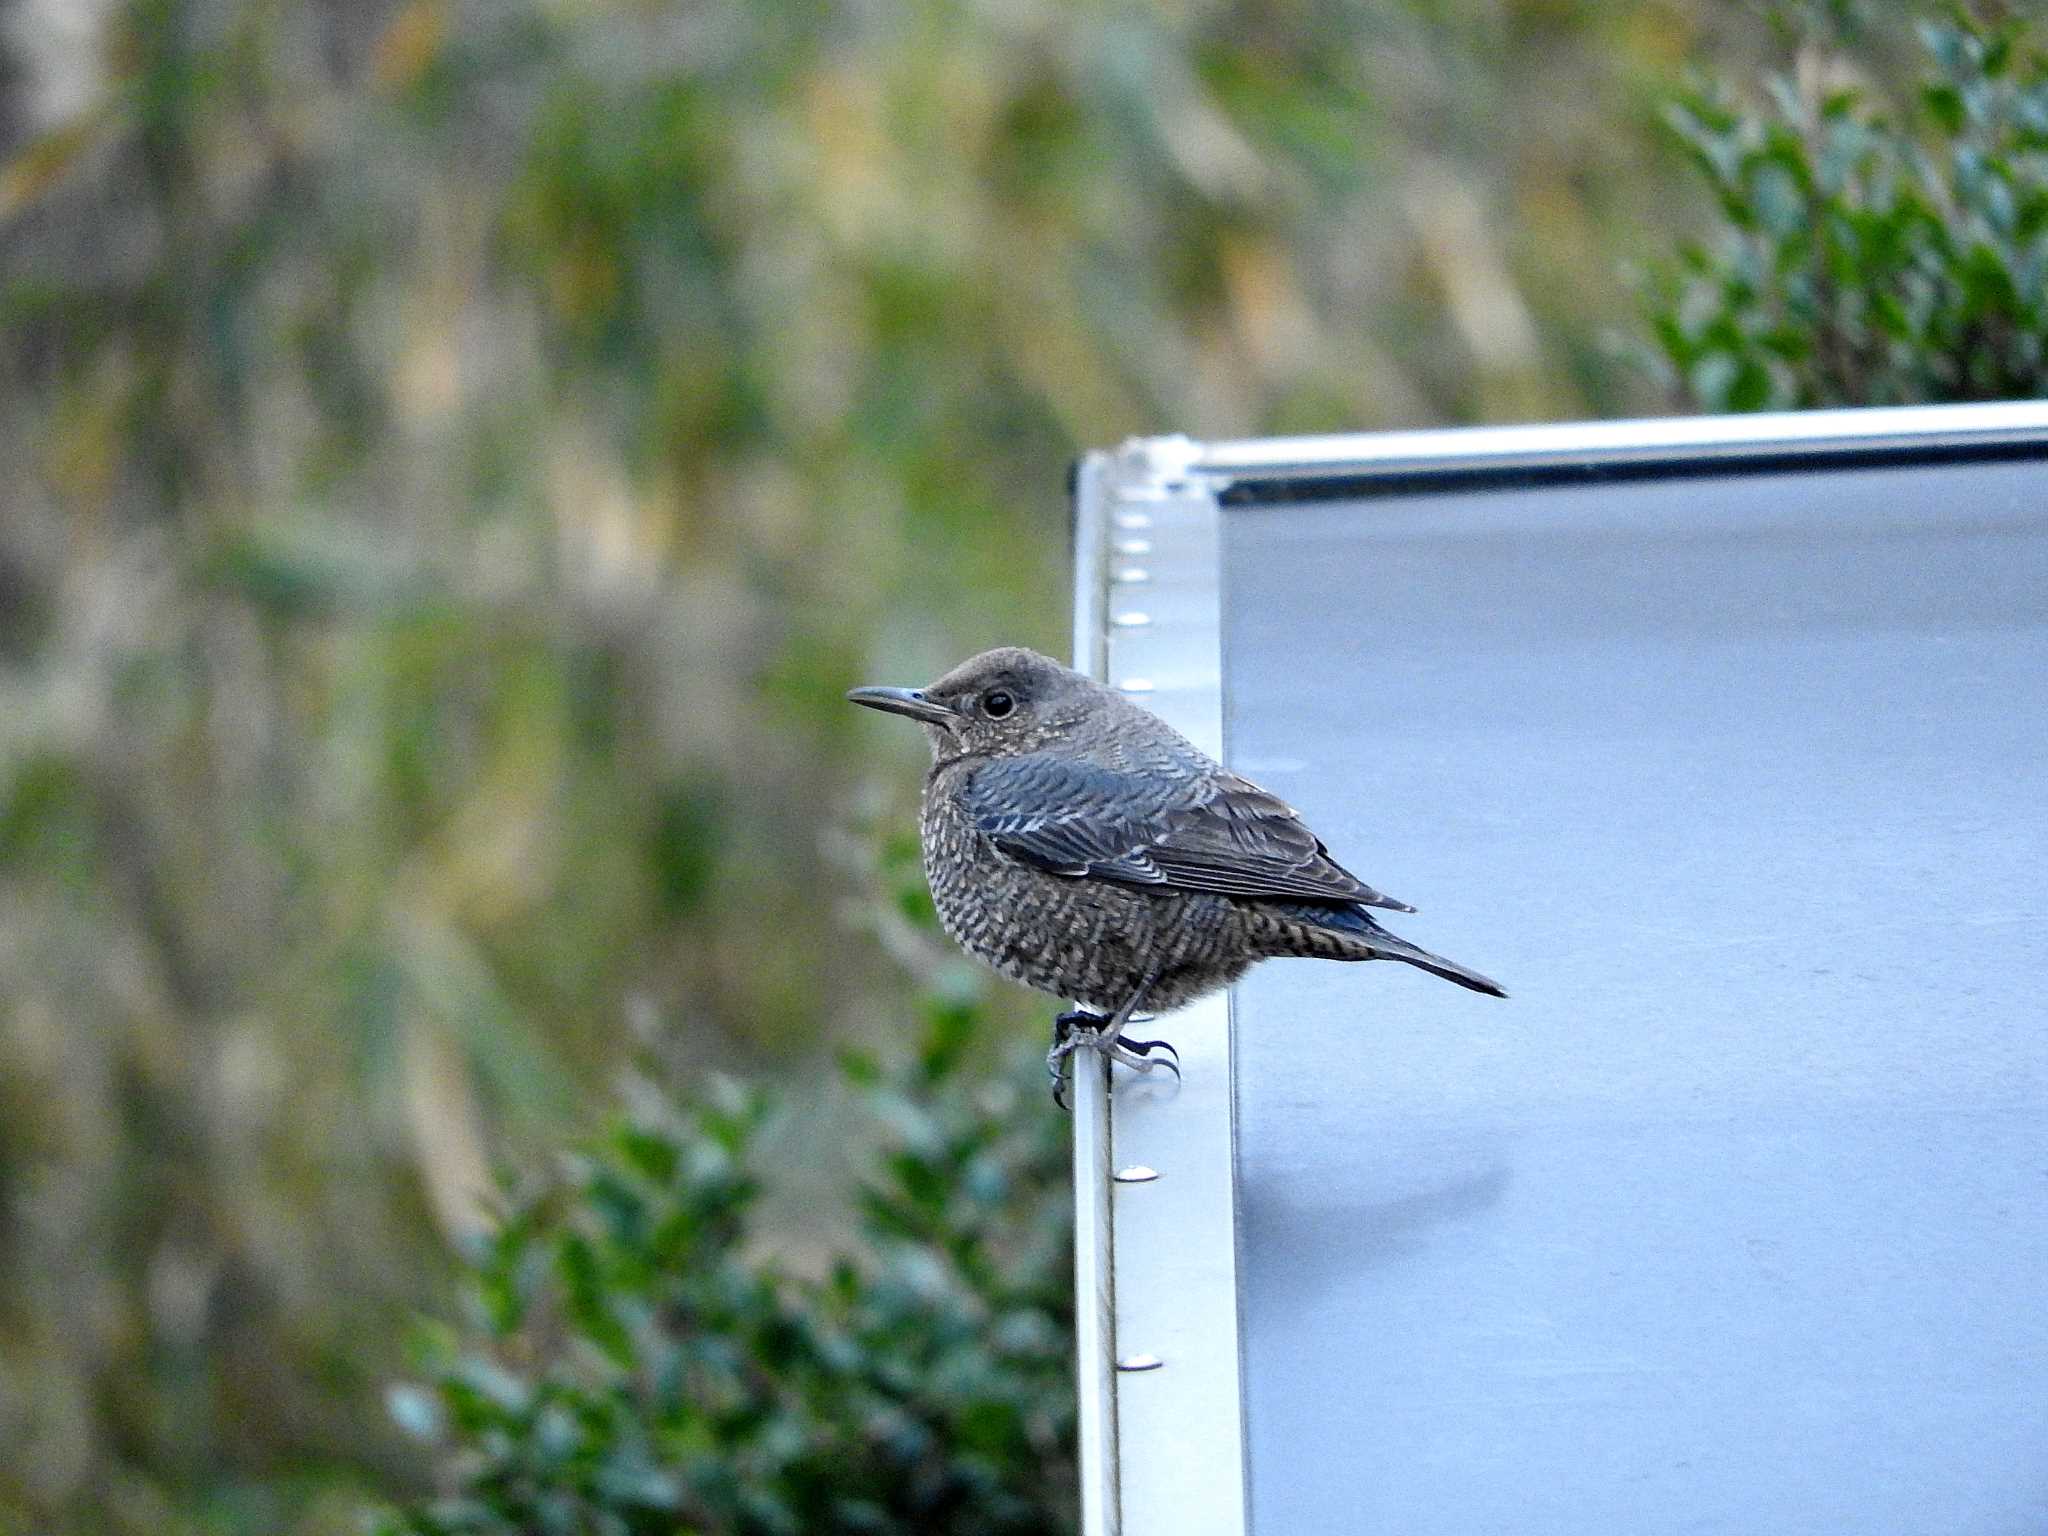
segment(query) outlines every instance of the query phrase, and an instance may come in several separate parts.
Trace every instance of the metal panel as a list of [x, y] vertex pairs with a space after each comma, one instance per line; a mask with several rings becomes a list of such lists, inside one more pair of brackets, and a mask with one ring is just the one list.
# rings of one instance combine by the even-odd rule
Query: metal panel
[[[1224, 516], [1225, 686], [1231, 764], [1294, 801], [1347, 865], [1423, 910], [1396, 929], [1503, 979], [1512, 1000], [1482, 999], [1402, 967], [1276, 962], [1237, 988], [1238, 1194], [1252, 1528], [1258, 1532], [2016, 1533], [2048, 1526], [2048, 828], [2048, 466], [2011, 461], [1660, 480], [1230, 511]], [[1649, 424], [1670, 452], [1742, 426]], [[1865, 438], [1948, 430], [1954, 413], [1914, 412]], [[1204, 463], [1243, 469], [1256, 454], [1208, 450]]]
[[[1113, 1356], [1111, 1145], [1107, 1061], [1084, 1053], [1071, 1060], [1075, 1242], [1078, 1455], [1082, 1528], [1086, 1536], [1121, 1536], [1116, 1483], [1116, 1431]], [[1077, 466], [1074, 500], [1075, 581], [1073, 666], [1092, 677], [1107, 676], [1105, 617], [1108, 508], [1103, 479], [1104, 464], [1099, 456]]]
[[[1092, 1534], [1121, 1528], [1123, 1536], [1240, 1536], [1245, 1522], [1232, 1180], [1230, 1031], [1227, 1001], [1218, 996], [1177, 1012], [1166, 1032], [1178, 1049], [1183, 1078], [1116, 1072], [1106, 1141], [1098, 1124], [1101, 1064], [1089, 1057], [1076, 1106], [1077, 1234], [1087, 1272], [1097, 1274], [1105, 1246], [1111, 1257], [1113, 1397], [1090, 1407], [1102, 1384], [1090, 1341], [1083, 1339], [1084, 1481], [1095, 1484], [1085, 1457], [1091, 1425], [1110, 1424], [1116, 1488], [1084, 1508], [1084, 1528]], [[1222, 755], [1218, 589], [1218, 509], [1208, 487], [1185, 478], [1186, 441], [1168, 438], [1085, 460], [1077, 486], [1080, 538], [1093, 544], [1081, 564], [1094, 571], [1077, 606], [1077, 628], [1099, 614], [1094, 638], [1077, 637], [1077, 655], [1102, 662], [1091, 670], [1131, 692], [1206, 750]], [[1083, 1311], [1095, 1295], [1084, 1277]]]

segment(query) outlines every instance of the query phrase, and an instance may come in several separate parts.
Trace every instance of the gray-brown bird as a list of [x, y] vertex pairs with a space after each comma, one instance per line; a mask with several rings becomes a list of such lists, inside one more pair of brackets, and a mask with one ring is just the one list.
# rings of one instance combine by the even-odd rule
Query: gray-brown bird
[[1025, 648], [999, 648], [971, 658], [926, 688], [862, 687], [849, 700], [922, 722], [934, 752], [920, 814], [923, 864], [941, 924], [963, 948], [1004, 975], [1082, 1006], [1058, 1018], [1048, 1064], [1058, 1094], [1063, 1057], [1083, 1044], [1144, 1070], [1165, 1042], [1129, 1040], [1122, 1029], [1140, 1008], [1163, 1013], [1234, 981], [1259, 960], [1276, 957], [1403, 961], [1478, 992], [1506, 996], [1494, 981], [1383, 929], [1367, 909], [1416, 910], [1368, 886], [1340, 866], [1289, 805], [1203, 754], [1165, 722], [1112, 689]]

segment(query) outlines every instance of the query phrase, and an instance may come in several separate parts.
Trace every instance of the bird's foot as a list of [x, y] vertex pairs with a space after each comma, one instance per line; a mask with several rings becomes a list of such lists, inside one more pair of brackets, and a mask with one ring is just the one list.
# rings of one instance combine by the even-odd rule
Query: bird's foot
[[1053, 1022], [1053, 1040], [1046, 1057], [1046, 1066], [1052, 1082], [1052, 1093], [1055, 1104], [1062, 1109], [1068, 1108], [1064, 1098], [1066, 1083], [1064, 1064], [1068, 1056], [1085, 1045], [1094, 1046], [1099, 1031], [1110, 1021], [1105, 1017], [1086, 1010], [1075, 1010], [1057, 1015]]
[[1078, 1010], [1060, 1015], [1054, 1020], [1054, 1041], [1046, 1056], [1048, 1071], [1053, 1083], [1053, 1099], [1060, 1108], [1066, 1109], [1064, 1059], [1081, 1048], [1091, 1049], [1140, 1073], [1148, 1073], [1156, 1067], [1165, 1066], [1177, 1079], [1181, 1076], [1177, 1050], [1165, 1040], [1137, 1040], [1127, 1035], [1111, 1033], [1111, 1020], [1093, 1012]]

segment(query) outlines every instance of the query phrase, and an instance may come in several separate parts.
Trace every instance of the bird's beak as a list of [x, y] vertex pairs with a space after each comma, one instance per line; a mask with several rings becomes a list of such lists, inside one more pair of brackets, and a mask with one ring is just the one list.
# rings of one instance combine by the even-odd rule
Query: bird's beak
[[897, 687], [869, 686], [851, 689], [846, 696], [850, 701], [882, 711], [900, 714], [932, 725], [947, 725], [955, 723], [958, 717], [955, 711], [930, 699], [920, 690]]

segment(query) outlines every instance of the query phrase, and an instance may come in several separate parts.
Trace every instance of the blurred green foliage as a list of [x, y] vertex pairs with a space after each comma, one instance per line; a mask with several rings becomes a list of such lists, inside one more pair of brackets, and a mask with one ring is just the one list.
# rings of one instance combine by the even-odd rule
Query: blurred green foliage
[[[819, 1083], [832, 1043], [879, 1041], [958, 983], [912, 876], [873, 901], [838, 828], [909, 823], [920, 745], [839, 701], [850, 682], [920, 679], [996, 640], [1061, 647], [1066, 609], [1060, 467], [1076, 451], [1143, 430], [1230, 435], [1621, 413], [1653, 395], [1606, 336], [1631, 303], [1622, 268], [1669, 248], [1680, 156], [1656, 130], [1655, 98], [1685, 60], [1745, 78], [1768, 33], [1744, 11], [1699, 0], [1419, 0], [868, 8], [627, 0], [9, 0], [0, 6], [0, 894], [0, 1532], [354, 1533], [366, 1492], [525, 1479], [523, 1499], [584, 1498], [599, 1461], [677, 1442], [747, 1448], [761, 1494], [806, 1518], [869, 1485], [922, 1433], [935, 1488], [979, 1478], [1062, 1519], [1064, 1363], [1028, 1349], [959, 1364], [961, 1321], [1051, 1284], [1058, 1266], [1020, 1236], [969, 1255], [952, 1238], [984, 1218], [1031, 1232], [1058, 1207], [1025, 1147], [975, 1151], [1014, 1182], [982, 1212], [920, 1207], [984, 1130], [954, 1101], [1007, 1090], [936, 1077], [861, 1223], [846, 1214], [846, 1124]], [[758, 1207], [701, 1161], [744, 1123], [649, 1108], [554, 1181], [516, 1182], [517, 1244], [481, 1216], [496, 1166], [526, 1168], [607, 1109], [628, 1062], [683, 1104], [716, 1066], [778, 1072], [794, 1111], [763, 1135], [776, 1175]], [[455, 1338], [425, 1398], [460, 1452], [445, 1465], [391, 1429], [379, 1399], [416, 1312], [531, 1284], [531, 1310]], [[648, 1309], [659, 1300], [725, 1313], [790, 1371], [642, 1392], [674, 1337]], [[698, 1273], [652, 1274], [653, 1235], [608, 1225], [613, 1183], [653, 1210], [702, 1212]], [[910, 1439], [864, 1442], [849, 1488], [811, 1486], [821, 1447], [876, 1412]], [[1955, 78], [1964, 125], [2015, 167], [2034, 163]], [[533, 1415], [459, 1387], [488, 1358]], [[2039, 73], [2015, 46], [1992, 94], [2004, 113]], [[556, 1477], [558, 1405], [595, 1450]], [[1044, 1012], [1007, 994], [987, 1005], [993, 1034]], [[692, 1510], [740, 1496], [668, 1468]], [[642, 1134], [674, 1151], [673, 1178], [633, 1162]], [[852, 1244], [853, 1280], [816, 1279]], [[1025, 1441], [1043, 1482], [1019, 1491]]]
[[848, 1070], [887, 1132], [879, 1175], [861, 1191], [862, 1247], [814, 1281], [793, 1276], [754, 1248], [752, 1147], [767, 1101], [726, 1084], [681, 1112], [648, 1084], [637, 1108], [559, 1172], [516, 1194], [464, 1281], [470, 1328], [432, 1333], [424, 1346], [432, 1384], [394, 1392], [393, 1414], [423, 1439], [452, 1445], [448, 1492], [386, 1522], [386, 1536], [654, 1536], [679, 1530], [768, 1536], [1055, 1532], [1072, 1528], [1076, 1493], [1065, 1122], [1044, 1112], [1038, 1052], [994, 1045], [984, 1009], [931, 1004], [918, 1055], [890, 1074], [862, 1056]]
[[1688, 244], [1656, 283], [1648, 321], [1665, 373], [1688, 403], [1713, 411], [2021, 398], [2048, 394], [2048, 63], [2021, 16], [1978, 17], [1958, 7], [1918, 24], [1928, 63], [1917, 93], [1889, 105], [1825, 19], [1797, 55], [1794, 69], [1769, 76], [1764, 101], [1747, 103], [1720, 82], [1699, 83], [1672, 103], [1669, 120], [1710, 183], [1726, 222], [1717, 240]]

